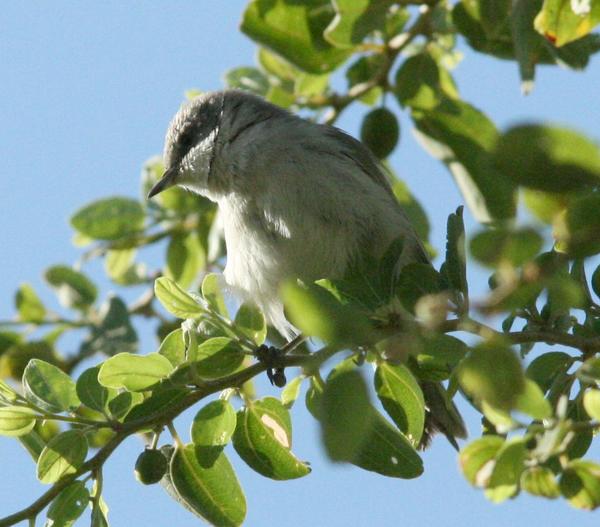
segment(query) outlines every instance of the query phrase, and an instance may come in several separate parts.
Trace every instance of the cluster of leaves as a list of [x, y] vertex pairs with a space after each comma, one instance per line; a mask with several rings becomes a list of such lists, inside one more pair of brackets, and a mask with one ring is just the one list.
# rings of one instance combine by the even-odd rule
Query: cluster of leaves
[[[590, 31], [600, 20], [599, 3], [550, 0], [377, 1], [373, 0], [251, 0], [243, 15], [241, 30], [259, 45], [258, 67], [240, 67], [226, 73], [227, 85], [256, 93], [275, 103], [331, 124], [354, 102], [374, 106], [391, 93], [412, 121], [419, 143], [448, 168], [474, 217], [486, 226], [466, 243], [461, 208], [448, 218], [445, 260], [438, 270], [422, 262], [406, 265], [398, 275], [394, 267], [403, 242], [394, 243], [382, 260], [369, 262], [368, 271], [310, 284], [286, 283], [282, 290], [288, 317], [304, 335], [324, 344], [314, 352], [295, 341], [275, 353], [268, 345], [280, 342], [253, 304], [244, 304], [230, 316], [218, 277], [225, 258], [218, 211], [208, 200], [170, 188], [151, 202], [118, 196], [90, 203], [72, 216], [76, 244], [86, 249], [77, 265], [53, 265], [43, 275], [71, 317], [63, 317], [47, 307], [29, 284], [22, 284], [15, 297], [17, 320], [0, 323], [0, 375], [10, 382], [0, 382], [0, 434], [16, 437], [34, 457], [40, 482], [52, 485], [34, 504], [0, 521], [1, 526], [36, 517], [46, 508], [49, 525], [72, 525], [91, 503], [93, 527], [108, 526], [106, 503], [102, 499], [102, 467], [109, 455], [131, 434], [145, 434], [149, 444], [136, 463], [136, 476], [144, 484], [160, 482], [178, 502], [214, 525], [241, 525], [247, 509], [243, 491], [223, 448], [231, 442], [237, 455], [260, 475], [281, 481], [308, 475], [311, 467], [293, 454], [290, 410], [306, 385], [305, 405], [320, 424], [324, 446], [331, 459], [391, 477], [415, 478], [424, 470], [417, 448], [424, 438], [432, 385], [447, 412], [458, 392], [482, 415], [482, 436], [461, 449], [460, 460], [466, 479], [496, 503], [523, 492], [548, 498], [564, 497], [575, 507], [590, 509], [600, 506], [600, 465], [584, 458], [600, 422], [600, 268], [593, 270], [593, 257], [600, 253], [600, 154], [596, 145], [578, 132], [552, 125], [523, 124], [501, 133], [486, 115], [461, 98], [451, 73], [461, 57], [454, 47], [459, 36], [475, 51], [517, 63], [525, 90], [531, 89], [536, 64], [562, 64], [577, 70], [585, 67], [600, 43]], [[360, 138], [383, 160], [393, 152], [401, 136], [397, 113], [381, 106], [366, 112]], [[98, 288], [82, 270], [92, 258], [103, 258], [105, 273], [117, 287], [143, 292], [131, 306], [114, 294], [98, 302]], [[268, 369], [301, 368], [277, 398], [257, 396], [251, 380]], [[425, 243], [430, 232], [426, 212], [390, 170], [393, 191]], [[492, 270], [489, 294], [475, 302], [470, 298], [465, 263], [466, 244], [475, 260]], [[157, 351], [139, 356], [135, 318], [156, 320]], [[173, 418], [202, 401], [185, 444], [173, 426]], [[144, 248], [160, 242], [166, 246], [164, 265], [155, 271], [139, 260]], [[164, 171], [159, 159], [151, 159], [142, 171], [142, 196]], [[514, 225], [519, 194], [537, 223], [532, 227]], [[71, 330], [81, 337], [78, 351], [69, 355], [60, 351], [60, 338]], [[331, 76], [343, 68], [348, 90], [341, 93], [331, 88]], [[371, 401], [364, 364], [373, 365], [372, 385], [378, 401]], [[480, 321], [498, 314], [504, 318], [501, 330]], [[334, 356], [338, 361], [322, 377], [323, 364]], [[532, 351], [537, 343], [550, 344], [551, 351]], [[158, 447], [164, 427], [172, 438]], [[101, 356], [101, 364], [84, 364]]]

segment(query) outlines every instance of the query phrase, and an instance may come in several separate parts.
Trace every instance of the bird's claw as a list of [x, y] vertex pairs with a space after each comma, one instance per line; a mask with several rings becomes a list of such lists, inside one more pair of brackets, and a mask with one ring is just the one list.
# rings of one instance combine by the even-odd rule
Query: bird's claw
[[266, 373], [271, 384], [281, 388], [284, 387], [287, 381], [285, 375], [283, 367], [274, 366], [274, 363], [281, 357], [282, 353], [279, 348], [272, 346], [268, 346], [263, 344], [257, 348], [254, 354], [258, 360], [267, 366]]

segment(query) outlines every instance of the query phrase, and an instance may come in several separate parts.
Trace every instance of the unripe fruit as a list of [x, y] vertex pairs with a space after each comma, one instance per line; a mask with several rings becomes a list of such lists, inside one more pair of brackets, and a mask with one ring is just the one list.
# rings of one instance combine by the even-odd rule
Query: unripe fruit
[[168, 463], [166, 458], [160, 450], [146, 448], [146, 450], [139, 455], [135, 465], [135, 478], [141, 483], [147, 485], [154, 484], [160, 481], [167, 471]]
[[399, 140], [400, 132], [399, 122], [393, 112], [385, 108], [378, 108], [368, 113], [363, 120], [360, 132], [361, 141], [372, 151], [374, 155], [380, 159], [384, 159], [388, 157], [394, 149]]

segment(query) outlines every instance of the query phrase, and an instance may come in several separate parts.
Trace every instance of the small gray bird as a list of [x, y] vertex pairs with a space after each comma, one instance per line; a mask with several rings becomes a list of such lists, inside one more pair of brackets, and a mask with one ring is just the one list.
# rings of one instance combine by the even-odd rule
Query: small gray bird
[[[362, 143], [336, 128], [307, 121], [244, 91], [221, 91], [202, 95], [184, 105], [176, 114], [167, 131], [164, 152], [165, 173], [150, 191], [149, 198], [176, 184], [217, 202], [223, 219], [227, 254], [225, 278], [234, 291], [258, 304], [269, 322], [289, 339], [294, 335], [293, 328], [285, 318], [278, 290], [285, 279], [299, 278], [308, 283], [320, 278], [340, 278], [366, 255], [381, 257], [395, 239], [403, 237], [403, 249], [397, 267], [413, 262], [429, 262], [423, 246], [395, 197], [378, 161]], [[440, 430], [455, 444], [454, 437], [466, 437], [464, 425], [453, 404], [447, 401], [437, 384], [423, 383], [428, 409], [427, 432]]]

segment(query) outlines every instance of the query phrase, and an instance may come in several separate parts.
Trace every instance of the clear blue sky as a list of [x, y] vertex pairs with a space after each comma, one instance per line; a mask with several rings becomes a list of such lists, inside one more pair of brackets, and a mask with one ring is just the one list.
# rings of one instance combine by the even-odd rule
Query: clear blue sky
[[[75, 262], [79, 252], [70, 244], [69, 215], [82, 204], [105, 195], [139, 195], [139, 171], [144, 160], [161, 151], [165, 128], [187, 88], [212, 89], [222, 87], [222, 74], [230, 67], [254, 63], [255, 46], [236, 30], [245, 1], [112, 2], [4, 2], [0, 19], [0, 62], [3, 71], [0, 92], [0, 196], [0, 245], [1, 251], [0, 320], [14, 316], [13, 293], [20, 282], [29, 280], [51, 306], [55, 302], [40, 278], [47, 264]], [[598, 517], [572, 509], [563, 501], [552, 502], [524, 497], [497, 507], [487, 502], [480, 492], [472, 489], [458, 472], [456, 455], [442, 438], [424, 455], [426, 474], [415, 481], [388, 479], [348, 466], [331, 465], [320, 451], [316, 426], [301, 404], [294, 408], [294, 452], [313, 463], [313, 473], [294, 482], [272, 482], [251, 471], [231, 455], [247, 495], [249, 509], [246, 526], [418, 526], [425, 525], [502, 527], [541, 524], [546, 527], [596, 524]], [[520, 95], [516, 66], [466, 51], [466, 58], [455, 73], [463, 97], [488, 113], [500, 127], [519, 120], [550, 120], [572, 125], [599, 139], [600, 58], [583, 74], [541, 67], [534, 92], [528, 98]], [[110, 509], [111, 526], [197, 526], [200, 521], [173, 502], [159, 486], [143, 487], [133, 479], [133, 464], [143, 444], [132, 437], [107, 464], [105, 496]], [[433, 226], [433, 245], [442, 249], [446, 216], [462, 202], [445, 169], [421, 150], [409, 133], [409, 119], [402, 115], [403, 141], [391, 161], [429, 211]], [[36, 481], [33, 462], [15, 441], [0, 437], [0, 517], [27, 505], [45, 489]], [[361, 113], [354, 111], [338, 123], [355, 134]], [[106, 292], [110, 289], [98, 265], [88, 268]], [[180, 431], [186, 437], [189, 415], [178, 422]], [[477, 435], [478, 420], [469, 413], [469, 428]], [[154, 351], [152, 340], [145, 338], [145, 351]], [[597, 447], [589, 455], [598, 461], [600, 452]], [[89, 525], [88, 512], [77, 525]]]

